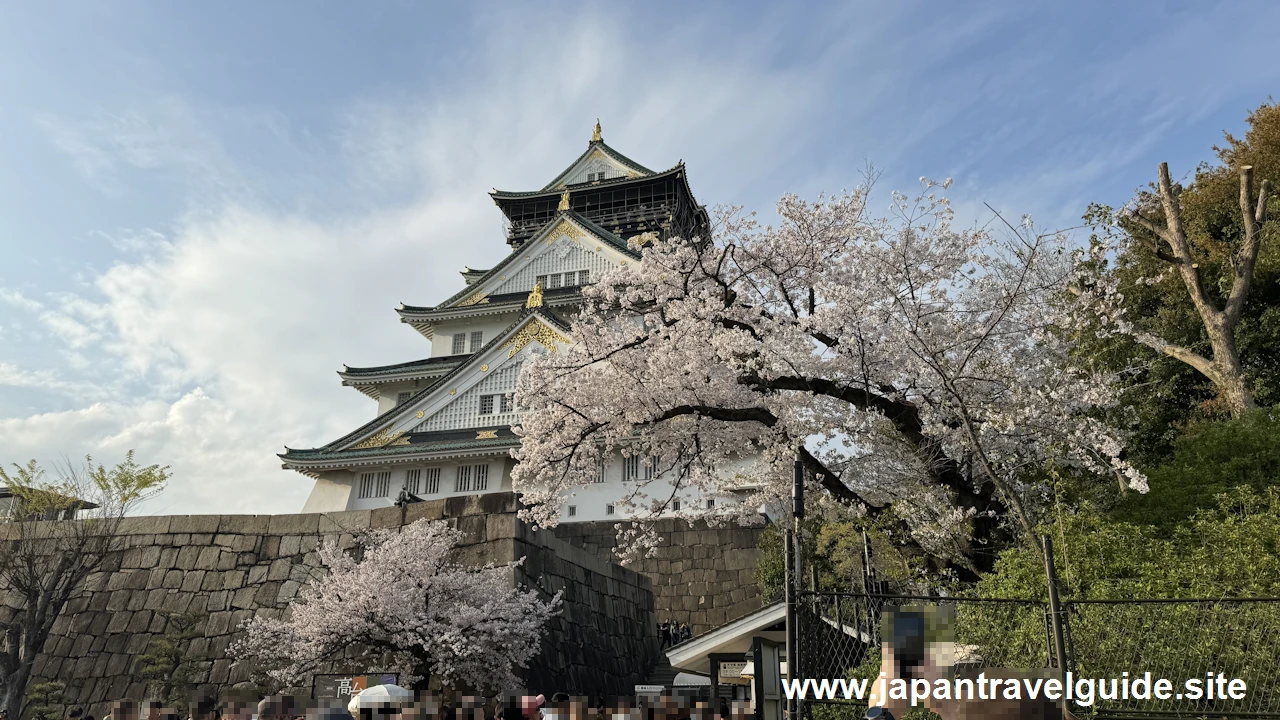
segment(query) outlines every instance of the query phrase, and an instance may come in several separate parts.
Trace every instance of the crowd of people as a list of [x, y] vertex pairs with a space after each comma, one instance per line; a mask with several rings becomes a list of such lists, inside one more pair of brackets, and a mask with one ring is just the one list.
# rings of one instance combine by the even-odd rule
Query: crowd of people
[[658, 629], [661, 640], [661, 648], [665, 650], [666, 648], [671, 647], [688, 640], [692, 639], [693, 635], [689, 625], [686, 623], [681, 623], [670, 619], [658, 625]]
[[[407, 697], [403, 700], [361, 704], [358, 694], [345, 702], [341, 699], [313, 700], [285, 695], [273, 695], [254, 701], [251, 697], [231, 696], [220, 700], [210, 697], [195, 697], [188, 707], [179, 709], [156, 702], [116, 701], [104, 720], [427, 720], [652, 720], [746, 720], [752, 713], [748, 703], [722, 701], [717, 708], [710, 703], [669, 696], [632, 698], [588, 698], [557, 693], [548, 700], [543, 695], [484, 698], [467, 695], [454, 702], [429, 693]], [[62, 720], [96, 720], [80, 708], [70, 708]]]

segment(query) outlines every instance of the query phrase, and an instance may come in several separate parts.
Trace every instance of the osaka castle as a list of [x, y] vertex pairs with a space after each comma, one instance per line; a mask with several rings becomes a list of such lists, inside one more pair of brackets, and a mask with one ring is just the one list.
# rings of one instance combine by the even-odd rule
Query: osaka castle
[[[642, 166], [605, 144], [598, 122], [585, 151], [541, 189], [526, 191], [495, 191], [490, 195], [507, 220], [509, 254], [489, 270], [462, 269], [460, 290], [432, 306], [400, 306], [399, 317], [429, 342], [428, 357], [376, 367], [343, 367], [340, 381], [376, 401], [376, 414], [370, 421], [320, 448], [287, 450], [280, 456], [285, 466], [315, 480], [303, 513], [383, 508], [403, 499], [411, 500], [511, 491], [511, 452], [520, 442], [512, 430], [521, 417], [512, 395], [522, 363], [534, 353], [559, 352], [568, 343], [570, 321], [581, 304], [581, 289], [610, 268], [640, 261], [640, 255], [627, 244], [630, 237], [655, 232], [659, 237], [707, 235], [710, 220], [691, 192], [683, 162], [659, 173]], [[563, 506], [563, 522], [624, 519], [624, 508], [614, 502], [623, 496], [626, 480], [640, 480], [649, 470], [639, 459], [618, 457], [602, 468], [599, 482], [574, 494]]]

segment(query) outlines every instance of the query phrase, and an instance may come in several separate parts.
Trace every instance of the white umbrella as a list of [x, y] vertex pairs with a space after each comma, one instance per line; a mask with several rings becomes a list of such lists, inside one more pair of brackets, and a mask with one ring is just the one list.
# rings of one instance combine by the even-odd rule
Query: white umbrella
[[371, 709], [381, 707], [396, 707], [413, 700], [413, 693], [409, 690], [396, 685], [387, 684], [368, 687], [353, 696], [348, 706], [348, 710], [354, 715], [359, 709]]

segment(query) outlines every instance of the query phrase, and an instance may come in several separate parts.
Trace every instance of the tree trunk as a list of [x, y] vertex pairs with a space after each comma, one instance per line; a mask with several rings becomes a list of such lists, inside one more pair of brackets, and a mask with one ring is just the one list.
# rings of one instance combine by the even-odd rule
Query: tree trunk
[[1238, 418], [1243, 413], [1256, 407], [1252, 392], [1248, 385], [1235, 343], [1234, 330], [1234, 322], [1231, 328], [1223, 327], [1223, 323], [1211, 322], [1208, 317], [1205, 323], [1213, 351], [1213, 369], [1217, 377], [1210, 377], [1217, 387], [1221, 398], [1228, 408], [1232, 416]]

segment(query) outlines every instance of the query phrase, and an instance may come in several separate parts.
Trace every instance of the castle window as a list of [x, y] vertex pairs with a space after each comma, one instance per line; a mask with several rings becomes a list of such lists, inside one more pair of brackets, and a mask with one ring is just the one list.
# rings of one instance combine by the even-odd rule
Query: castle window
[[406, 402], [411, 398], [413, 393], [410, 391], [404, 391], [397, 394], [396, 406], [402, 404]]
[[607, 463], [606, 458], [601, 458], [598, 463], [597, 472], [595, 482], [602, 483], [606, 481]]
[[370, 472], [361, 474], [358, 487], [358, 498], [387, 497], [390, 493], [390, 470], [380, 472]]
[[638, 456], [623, 456], [623, 481], [633, 481], [639, 479], [640, 465], [640, 460]]
[[673, 512], [679, 512], [681, 509], [681, 503], [679, 499], [673, 499], [671, 505]]
[[420, 492], [422, 469], [409, 469], [406, 474], [406, 478], [404, 488], [405, 492], [416, 495]]
[[577, 512], [577, 506], [571, 505], [567, 507], [567, 514], [570, 518], [576, 516]]
[[437, 494], [440, 490], [440, 486], [441, 468], [437, 467], [426, 468], [424, 473], [425, 479], [425, 485], [423, 489], [423, 494]]
[[605, 508], [605, 513], [607, 516], [611, 516], [615, 514], [615, 505], [611, 504], [607, 504]]
[[548, 277], [547, 275], [541, 275], [536, 277], [536, 285], [540, 285], [544, 290], [548, 287], [547, 283]]
[[582, 270], [577, 273], [578, 279], [577, 284], [581, 286], [589, 284], [590, 270]]
[[494, 413], [495, 399], [496, 395], [482, 395], [480, 398], [479, 414], [484, 415], [490, 415]]
[[548, 275], [548, 282], [547, 289], [553, 289], [558, 288], [562, 286], [562, 275], [559, 273]]
[[474, 353], [481, 349], [482, 345], [483, 331], [475, 331], [470, 333], [470, 343], [469, 352]]
[[710, 498], [706, 500], [706, 509], [711, 510], [715, 508], [715, 499]]
[[514, 411], [514, 399], [512, 395], [508, 393], [500, 396], [500, 412], [505, 413], [509, 413]]
[[481, 491], [487, 489], [488, 464], [469, 466], [459, 466], [455, 488], [455, 492], [468, 492]]
[[452, 336], [452, 355], [464, 354], [466, 350], [466, 333], [457, 333]]

